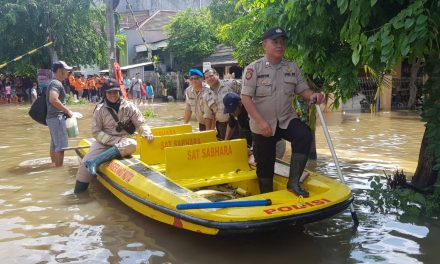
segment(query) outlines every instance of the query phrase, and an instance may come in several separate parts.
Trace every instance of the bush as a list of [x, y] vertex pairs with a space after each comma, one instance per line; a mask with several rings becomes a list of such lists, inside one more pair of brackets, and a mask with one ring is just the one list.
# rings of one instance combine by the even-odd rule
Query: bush
[[142, 112], [142, 114], [146, 120], [147, 119], [154, 118], [156, 116], [152, 108], [147, 108], [146, 110]]
[[392, 175], [388, 175], [385, 171], [385, 176], [374, 176], [369, 179], [371, 190], [367, 191], [366, 199], [360, 202], [369, 206], [373, 212], [389, 213], [393, 213], [400, 216], [421, 216], [436, 217], [440, 211], [440, 188], [434, 188], [430, 193], [422, 193], [414, 191], [407, 182], [403, 170], [396, 170]]
[[79, 100], [75, 101], [74, 98], [75, 97], [71, 94], [66, 94], [66, 104], [69, 105], [81, 105], [85, 104], [89, 102], [87, 99], [83, 98], [79, 98]]

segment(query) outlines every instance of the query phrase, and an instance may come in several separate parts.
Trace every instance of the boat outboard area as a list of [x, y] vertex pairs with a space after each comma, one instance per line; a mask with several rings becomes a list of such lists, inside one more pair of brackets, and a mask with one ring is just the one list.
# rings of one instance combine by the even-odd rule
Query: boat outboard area
[[[215, 131], [192, 132], [191, 124], [151, 128], [155, 137], [153, 143], [148, 143], [146, 139], [137, 136], [138, 148], [133, 156], [127, 158], [114, 160], [99, 165], [97, 180], [126, 205], [149, 218], [186, 230], [212, 235], [256, 232], [274, 229], [289, 225], [305, 224], [334, 216], [347, 208], [353, 200], [350, 188], [336, 180], [310, 171], [303, 185], [310, 193], [309, 198], [298, 196], [286, 190], [287, 178], [284, 172], [289, 169], [289, 164], [277, 160], [274, 178], [274, 192], [260, 194], [255, 166], [249, 164], [246, 140], [242, 139], [223, 141], [217, 141]], [[79, 146], [90, 146], [94, 139], [84, 139], [79, 142]], [[88, 148], [80, 148], [75, 151], [81, 158], [87, 153]]]

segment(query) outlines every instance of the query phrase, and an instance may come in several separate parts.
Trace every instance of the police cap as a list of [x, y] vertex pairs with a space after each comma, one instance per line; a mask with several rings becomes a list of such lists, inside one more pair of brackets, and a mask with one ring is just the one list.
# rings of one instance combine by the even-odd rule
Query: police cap
[[117, 90], [115, 91], [121, 91], [119, 84], [117, 80], [113, 78], [109, 78], [107, 79], [106, 79], [102, 87], [105, 92]]
[[239, 105], [240, 100], [241, 100], [239, 95], [233, 92], [229, 92], [224, 96], [223, 101], [225, 107], [224, 110], [224, 114], [227, 114], [235, 112], [235, 111]]
[[202, 72], [200, 70], [196, 69], [192, 68], [194, 69], [190, 69], [189, 71], [189, 75], [192, 76], [197, 76], [202, 77], [204, 76]]
[[285, 32], [282, 28], [277, 26], [278, 27], [273, 27], [269, 29], [263, 34], [262, 39], [262, 40], [269, 39], [275, 39], [280, 37], [287, 38], [287, 36]]

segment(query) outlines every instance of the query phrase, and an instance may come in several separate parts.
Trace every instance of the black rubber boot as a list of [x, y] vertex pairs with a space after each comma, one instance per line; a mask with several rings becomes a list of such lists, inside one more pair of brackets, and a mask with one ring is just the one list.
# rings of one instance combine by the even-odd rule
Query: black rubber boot
[[309, 192], [301, 188], [300, 184], [299, 186], [299, 181], [308, 159], [308, 155], [304, 154], [301, 154], [295, 153], [292, 155], [289, 175], [289, 179], [287, 185], [287, 189], [292, 192], [299, 196], [308, 197], [309, 197]]
[[96, 168], [101, 164], [104, 162], [109, 161], [115, 158], [119, 158], [120, 156], [119, 150], [118, 150], [116, 146], [114, 146], [110, 148], [103, 152], [93, 159], [89, 160], [84, 163], [85, 166], [88, 170], [90, 175], [94, 177], [96, 177]]
[[265, 193], [272, 192], [273, 190], [273, 179], [269, 178], [260, 178], [258, 179], [259, 183], [260, 193]]
[[77, 180], [75, 185], [74, 192], [76, 194], [82, 193], [83, 192], [87, 190], [89, 185], [89, 183], [85, 183]]

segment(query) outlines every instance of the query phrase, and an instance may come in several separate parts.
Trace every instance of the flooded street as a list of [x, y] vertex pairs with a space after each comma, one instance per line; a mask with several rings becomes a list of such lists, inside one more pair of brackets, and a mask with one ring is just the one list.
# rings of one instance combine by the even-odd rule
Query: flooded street
[[[180, 230], [145, 217], [126, 206], [97, 182], [92, 183], [87, 194], [79, 196], [73, 195], [73, 190], [78, 162], [74, 151], [66, 152], [65, 165], [61, 168], [53, 168], [48, 165], [49, 143], [50, 139], [47, 127], [38, 124], [27, 116], [29, 105], [0, 105], [0, 254], [3, 263], [199, 263], [376, 263], [438, 263], [440, 256], [437, 243], [440, 243], [440, 222], [438, 218], [421, 217], [412, 219], [372, 212], [370, 207], [357, 202], [365, 199], [371, 184], [368, 180], [371, 176], [382, 175], [384, 170], [390, 173], [397, 168], [402, 169], [409, 175], [415, 171], [424, 127], [417, 114], [382, 112], [376, 115], [355, 113], [345, 114], [338, 112], [324, 114], [327, 122], [345, 178], [355, 195], [355, 206], [360, 222], [357, 232], [353, 232], [350, 211], [320, 222], [276, 232], [232, 237], [213, 237]], [[318, 160], [309, 162], [308, 168], [337, 179], [337, 173], [321, 128], [318, 126], [316, 135]], [[155, 118], [148, 121], [151, 126], [183, 123], [183, 103], [153, 104]], [[69, 146], [75, 146], [81, 137], [91, 137], [90, 123], [94, 105], [72, 106], [85, 116], [79, 121], [80, 137], [69, 141]]]

